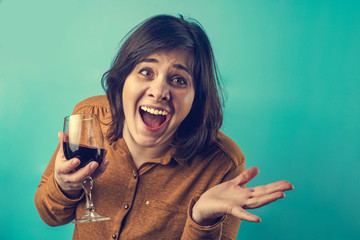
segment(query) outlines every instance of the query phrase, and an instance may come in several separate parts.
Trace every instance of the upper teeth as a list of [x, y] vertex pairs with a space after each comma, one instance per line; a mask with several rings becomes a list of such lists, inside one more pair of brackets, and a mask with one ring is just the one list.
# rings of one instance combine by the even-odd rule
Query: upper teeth
[[156, 115], [166, 115], [169, 113], [163, 110], [160, 110], [152, 108], [150, 108], [145, 106], [141, 106], [141, 108], [142, 110], [150, 113]]

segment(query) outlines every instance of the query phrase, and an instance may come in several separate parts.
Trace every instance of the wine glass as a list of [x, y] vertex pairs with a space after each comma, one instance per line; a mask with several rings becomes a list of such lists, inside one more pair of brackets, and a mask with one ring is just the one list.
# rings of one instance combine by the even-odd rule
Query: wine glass
[[[99, 121], [96, 114], [76, 114], [65, 117], [64, 121], [63, 136], [63, 147], [65, 158], [69, 160], [75, 157], [79, 159], [81, 163], [75, 170], [77, 170], [85, 166], [91, 161], [95, 161], [101, 164], [104, 156], [104, 140]], [[78, 223], [108, 220], [111, 218], [102, 216], [95, 212], [95, 208], [92, 199], [91, 191], [93, 187], [93, 179], [89, 176], [82, 180], [82, 187], [86, 196], [85, 214], [80, 218], [72, 222], [74, 223]]]

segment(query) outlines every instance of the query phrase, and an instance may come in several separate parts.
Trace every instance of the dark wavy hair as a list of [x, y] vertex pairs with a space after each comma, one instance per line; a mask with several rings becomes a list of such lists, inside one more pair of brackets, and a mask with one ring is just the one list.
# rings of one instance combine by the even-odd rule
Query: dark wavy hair
[[121, 138], [124, 120], [123, 106], [122, 99], [123, 87], [126, 79], [140, 60], [149, 55], [160, 50], [180, 49], [184, 49], [192, 53], [193, 61], [193, 77], [195, 85], [195, 95], [192, 107], [188, 115], [180, 125], [172, 138], [171, 145], [176, 148], [174, 156], [179, 160], [185, 161], [191, 159], [194, 155], [202, 152], [209, 147], [216, 136], [222, 124], [223, 119], [222, 104], [222, 92], [214, 56], [210, 42], [200, 23], [193, 19], [186, 21], [182, 16], [178, 17], [167, 15], [160, 15], [149, 18], [129, 32], [113, 62], [111, 68], [102, 76], [102, 85], [107, 95], [109, 101], [112, 117], [107, 137], [111, 144]]

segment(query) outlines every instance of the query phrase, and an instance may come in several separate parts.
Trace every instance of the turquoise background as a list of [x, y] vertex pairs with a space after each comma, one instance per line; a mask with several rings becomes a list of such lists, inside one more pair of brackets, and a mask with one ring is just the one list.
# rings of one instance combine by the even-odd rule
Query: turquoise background
[[227, 90], [227, 98], [223, 131], [235, 140], [247, 155], [247, 166], [259, 166], [262, 172], [248, 186], [253, 186], [283, 179], [291, 181], [295, 186], [295, 190], [287, 193], [287, 197], [263, 208], [250, 211], [262, 217], [262, 224], [243, 222], [237, 239], [360, 239], [360, 186], [359, 182], [360, 152], [360, 78], [360, 6], [359, 1], [277, 1], [273, 0], [253, 1], [232, 1], [184, 0], [180, 1], [92, 0], [64, 0], [60, 1], [38, 0], [0, 0], [0, 235], [0, 239], [72, 239], [73, 224], [52, 228], [42, 222], [34, 206], [33, 197], [42, 174], [57, 144], [57, 132], [62, 130], [63, 117], [71, 113], [75, 104], [84, 98], [103, 93], [100, 83], [101, 76], [108, 68], [119, 47], [120, 40], [131, 28], [146, 18], [159, 13], [180, 14], [199, 20], [207, 31], [213, 46], [222, 78]]

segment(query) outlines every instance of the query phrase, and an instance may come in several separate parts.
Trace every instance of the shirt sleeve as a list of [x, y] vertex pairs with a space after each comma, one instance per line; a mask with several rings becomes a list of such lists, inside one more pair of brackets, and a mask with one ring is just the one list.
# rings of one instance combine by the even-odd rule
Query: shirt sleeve
[[[240, 225], [241, 221], [240, 219], [230, 215], [225, 215], [217, 222], [213, 225], [209, 226], [204, 226], [200, 225], [193, 221], [191, 217], [192, 213], [192, 209], [199, 197], [194, 197], [191, 201], [188, 207], [187, 215], [187, 219], [185, 225], [181, 240], [196, 240], [205, 239], [209, 240], [214, 239], [222, 239], [226, 240], [231, 239], [236, 239], [237, 235]], [[234, 178], [238, 175], [245, 170], [245, 161], [243, 161], [225, 176], [222, 182], [225, 182]]]
[[75, 217], [75, 213], [76, 207], [78, 202], [82, 199], [83, 195], [76, 199], [71, 199], [65, 196], [60, 189], [54, 177], [54, 168], [56, 156], [59, 150], [59, 146], [58, 146], [49, 163], [42, 177], [39, 185], [37, 190], [35, 194], [35, 204], [40, 216], [45, 223], [51, 226], [56, 226], [63, 225], [71, 221]]
[[199, 198], [199, 196], [197, 196], [192, 199], [189, 205], [187, 213], [187, 218], [181, 240], [187, 240], [208, 239], [220, 239], [221, 234], [222, 230], [222, 226], [223, 222], [226, 217], [224, 216], [221, 220], [210, 226], [204, 226], [200, 225], [193, 221], [191, 216], [192, 214], [192, 209], [195, 204]]

